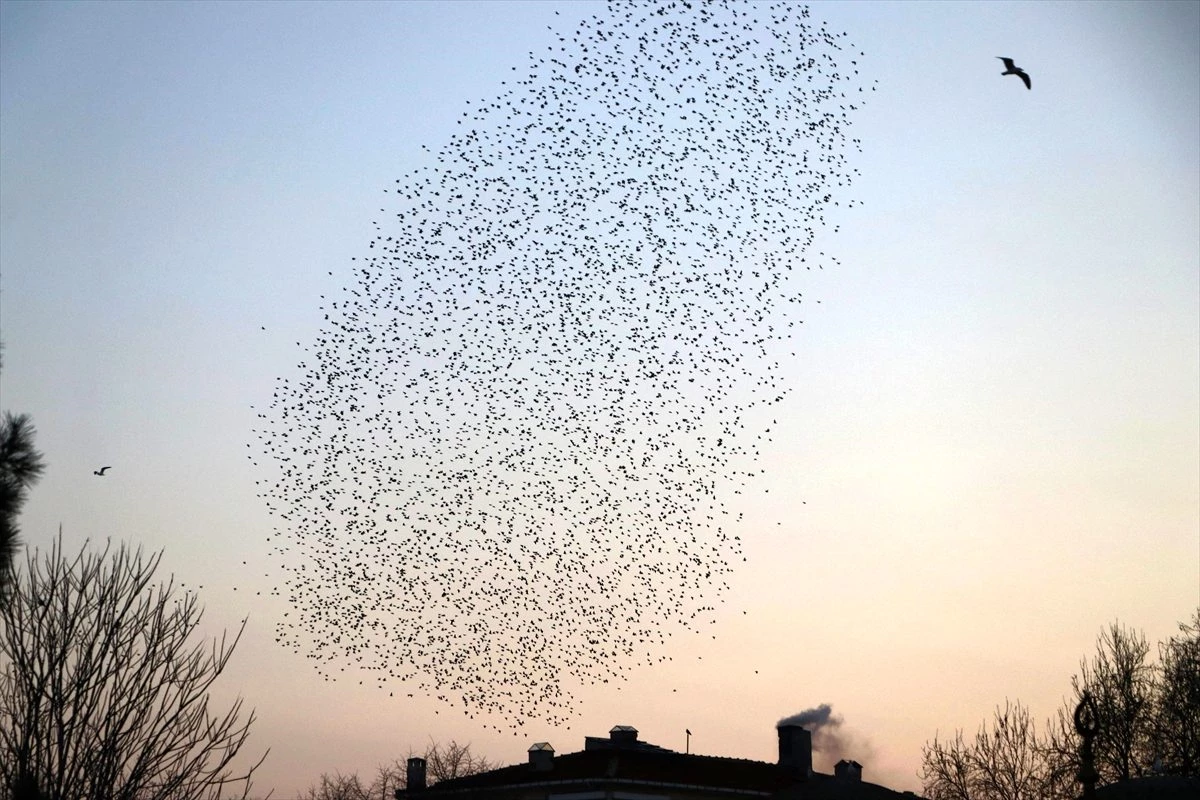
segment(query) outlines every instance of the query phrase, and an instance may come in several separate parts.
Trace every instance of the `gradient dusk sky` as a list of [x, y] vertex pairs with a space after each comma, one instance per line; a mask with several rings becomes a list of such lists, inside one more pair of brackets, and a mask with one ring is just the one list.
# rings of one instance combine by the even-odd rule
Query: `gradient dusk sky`
[[[163, 567], [203, 597], [210, 634], [250, 618], [219, 697], [240, 693], [258, 713], [251, 749], [271, 749], [253, 793], [293, 798], [324, 772], [361, 771], [451, 737], [504, 764], [520, 761], [535, 740], [569, 753], [616, 724], [633, 724], [647, 741], [692, 752], [773, 760], [777, 719], [827, 701], [842, 716], [868, 780], [915, 791], [921, 745], [936, 733], [975, 727], [1007, 698], [1024, 701], [1040, 719], [1053, 714], [1102, 627], [1117, 619], [1162, 641], [1200, 600], [1200, 3], [815, 3], [812, 11], [864, 52], [859, 68], [877, 84], [851, 135], [862, 139], [855, 207], [836, 218], [842, 229], [817, 243], [841, 263], [814, 275], [805, 295], [815, 297], [787, 377], [791, 388], [738, 527], [746, 552], [709, 635], [675, 635], [664, 648], [669, 664], [633, 669], [628, 683], [576, 688], [580, 710], [568, 729], [526, 725], [527, 735], [501, 734], [429, 698], [320, 677], [305, 659], [275, 645], [274, 626], [283, 610], [266, 557], [272, 524], [246, 456], [256, 414], [321, 329], [320, 295], [336, 298], [371, 237], [383, 190], [447, 142], [468, 104], [497, 97], [503, 78], [579, 20], [606, 8], [589, 2], [222, 3], [0, 3], [0, 408], [32, 415], [48, 468], [20, 519], [25, 542], [46, 549], [61, 526], [67, 548], [110, 537], [165, 550]], [[1032, 92], [1003, 71], [998, 55], [1010, 56], [1032, 76]]]

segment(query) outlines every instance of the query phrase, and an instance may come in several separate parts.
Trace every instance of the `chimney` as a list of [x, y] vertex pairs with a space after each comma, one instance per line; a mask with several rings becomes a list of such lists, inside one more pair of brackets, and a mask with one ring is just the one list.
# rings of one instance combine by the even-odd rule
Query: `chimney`
[[834, 770], [835, 777], [853, 781], [862, 781], [862, 765], [855, 761], [846, 760], [842, 760], [836, 763]]
[[407, 762], [407, 791], [410, 792], [422, 790], [426, 789], [426, 763], [425, 759], [418, 757], [410, 757]]
[[616, 725], [610, 731], [610, 740], [615, 745], [634, 745], [637, 743], [638, 732], [636, 728], [626, 725]]
[[779, 745], [779, 765], [788, 768], [801, 775], [806, 776], [812, 772], [812, 746], [811, 733], [803, 727], [793, 724], [777, 726]]
[[532, 770], [540, 772], [553, 770], [554, 749], [549, 742], [541, 742], [533, 744], [528, 750], [529, 764]]

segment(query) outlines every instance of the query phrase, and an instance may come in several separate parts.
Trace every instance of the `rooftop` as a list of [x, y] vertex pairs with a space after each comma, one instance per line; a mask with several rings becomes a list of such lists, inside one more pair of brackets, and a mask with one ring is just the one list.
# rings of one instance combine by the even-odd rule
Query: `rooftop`
[[861, 780], [862, 766], [852, 760], [839, 762], [836, 776], [812, 772], [810, 732], [792, 724], [779, 729], [781, 751], [779, 762], [680, 753], [638, 739], [638, 731], [630, 725], [612, 727], [608, 738], [586, 736], [584, 750], [557, 756], [549, 742], [538, 742], [529, 748], [529, 763], [512, 765], [476, 775], [448, 780], [429, 788], [396, 793], [409, 800], [418, 797], [535, 798], [542, 794], [620, 789], [634, 793], [682, 796], [776, 798], [780, 800], [896, 800], [916, 797]]

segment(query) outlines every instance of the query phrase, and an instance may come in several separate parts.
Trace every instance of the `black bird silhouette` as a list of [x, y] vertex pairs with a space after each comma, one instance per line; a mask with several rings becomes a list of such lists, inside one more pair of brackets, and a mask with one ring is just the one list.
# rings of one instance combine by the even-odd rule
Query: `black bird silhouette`
[[94, 470], [94, 475], [100, 476], [104, 476], [106, 471], [112, 467], [110, 466], [104, 466], [98, 470]]
[[1022, 69], [1016, 66], [1011, 58], [1005, 57], [997, 57], [1003, 61], [1006, 69], [1001, 75], [1015, 75], [1021, 78], [1026, 85], [1027, 89], [1031, 89], [1031, 80], [1027, 73]]

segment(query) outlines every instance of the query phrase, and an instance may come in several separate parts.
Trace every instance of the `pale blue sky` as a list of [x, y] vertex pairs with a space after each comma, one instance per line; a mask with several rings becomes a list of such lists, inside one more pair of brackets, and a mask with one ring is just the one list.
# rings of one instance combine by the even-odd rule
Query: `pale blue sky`
[[[43, 547], [62, 523], [68, 544], [111, 536], [165, 549], [164, 566], [203, 592], [214, 628], [251, 617], [229, 684], [259, 710], [255, 747], [273, 749], [258, 786], [286, 799], [326, 771], [364, 770], [435, 738], [459, 737], [501, 762], [521, 760], [531, 740], [549, 740], [562, 753], [622, 722], [663, 746], [680, 747], [685, 726], [697, 752], [771, 759], [775, 719], [827, 701], [871, 747], [866, 777], [913, 789], [921, 744], [938, 730], [974, 726], [1007, 696], [1051, 715], [1100, 627], [1117, 617], [1163, 639], [1200, 601], [1200, 3], [824, 3], [813, 9], [865, 52], [860, 68], [879, 83], [852, 134], [863, 140], [856, 208], [836, 219], [842, 230], [817, 244], [842, 263], [815, 275], [788, 398], [757, 492], [745, 500], [747, 562], [734, 578], [716, 641], [672, 640], [673, 666], [638, 670], [619, 692], [588, 690], [572, 730], [531, 730], [529, 741], [496, 735], [427, 700], [392, 699], [352, 682], [326, 684], [302, 659], [274, 647], [265, 538], [271, 528], [246, 457], [254, 416], [321, 327], [320, 304], [349, 282], [350, 258], [363, 254], [386, 189], [447, 142], [467, 104], [497, 96], [505, 76], [574, 21], [604, 6], [580, 3], [0, 3], [0, 407], [33, 415], [49, 468], [22, 517], [26, 541]], [[997, 55], [1011, 56], [1032, 75], [1033, 91], [1001, 75]], [[114, 466], [103, 482], [90, 474], [101, 463]]]

